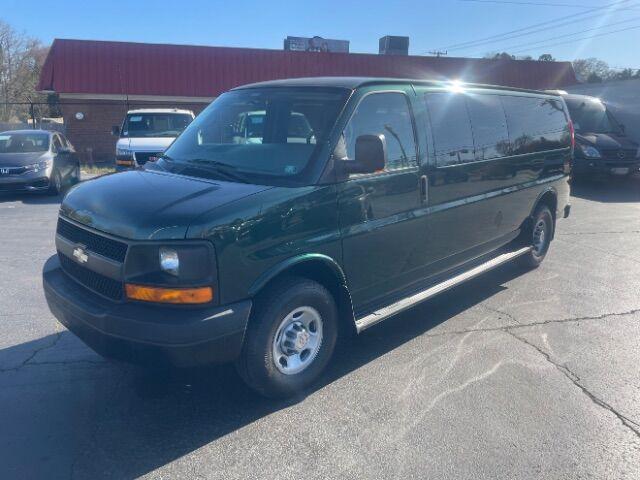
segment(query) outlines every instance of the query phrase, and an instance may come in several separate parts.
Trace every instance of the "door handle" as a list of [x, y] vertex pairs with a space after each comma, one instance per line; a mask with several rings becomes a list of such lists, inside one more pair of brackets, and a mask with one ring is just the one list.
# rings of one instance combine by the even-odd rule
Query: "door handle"
[[420, 188], [421, 198], [424, 203], [428, 203], [428, 179], [427, 175], [422, 175], [420, 178]]

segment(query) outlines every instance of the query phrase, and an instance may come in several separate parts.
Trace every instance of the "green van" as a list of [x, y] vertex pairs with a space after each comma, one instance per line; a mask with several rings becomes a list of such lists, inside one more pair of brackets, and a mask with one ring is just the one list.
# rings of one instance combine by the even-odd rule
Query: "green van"
[[310, 385], [329, 363], [338, 335], [360, 332], [443, 291], [511, 260], [533, 268], [542, 263], [554, 234], [556, 218], [569, 216], [569, 172], [573, 151], [573, 131], [564, 101], [556, 94], [450, 82], [335, 77], [272, 81], [240, 87], [220, 96], [191, 123], [159, 160], [140, 170], [109, 175], [80, 184], [67, 193], [60, 209], [56, 238], [57, 255], [48, 260], [43, 272], [44, 291], [51, 311], [67, 327], [101, 355], [135, 362], [186, 366], [234, 361], [244, 381], [266, 396], [289, 396]]

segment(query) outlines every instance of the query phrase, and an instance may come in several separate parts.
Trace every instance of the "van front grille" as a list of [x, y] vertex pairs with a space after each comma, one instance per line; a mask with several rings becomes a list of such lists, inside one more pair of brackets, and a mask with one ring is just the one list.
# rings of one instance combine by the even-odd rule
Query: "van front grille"
[[58, 257], [63, 271], [82, 285], [91, 290], [113, 300], [120, 300], [123, 295], [123, 290], [122, 283], [102, 275], [86, 268], [80, 265], [60, 252], [58, 252]]
[[154, 157], [155, 159], [159, 158], [162, 154], [162, 152], [135, 152], [135, 158], [138, 165], [143, 165], [148, 162], [151, 157]]
[[127, 244], [101, 235], [79, 227], [59, 217], [57, 228], [57, 234], [72, 242], [81, 244], [86, 247], [90, 251], [119, 262], [123, 264], [127, 251]]

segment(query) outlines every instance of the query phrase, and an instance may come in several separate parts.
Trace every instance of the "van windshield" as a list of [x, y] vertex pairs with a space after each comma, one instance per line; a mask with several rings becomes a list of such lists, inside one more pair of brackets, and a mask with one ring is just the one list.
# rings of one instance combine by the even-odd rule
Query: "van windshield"
[[582, 133], [611, 134], [620, 135], [623, 133], [620, 125], [602, 102], [598, 100], [584, 100], [566, 99], [568, 109], [577, 132]]
[[299, 177], [317, 153], [322, 143], [326, 141], [333, 125], [347, 97], [348, 90], [309, 88], [258, 88], [232, 91], [221, 96], [202, 112], [166, 152], [166, 156], [159, 162], [159, 166], [194, 176], [209, 176], [213, 170], [223, 175], [243, 178], [247, 181], [268, 183], [274, 179], [292, 179]]
[[177, 137], [186, 127], [192, 120], [192, 116], [184, 113], [128, 113], [123, 125], [121, 137], [125, 138], [148, 137]]

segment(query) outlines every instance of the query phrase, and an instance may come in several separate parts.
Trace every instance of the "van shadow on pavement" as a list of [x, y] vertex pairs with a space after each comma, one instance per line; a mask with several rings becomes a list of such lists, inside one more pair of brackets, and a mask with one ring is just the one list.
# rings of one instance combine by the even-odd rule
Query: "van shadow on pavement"
[[640, 202], [640, 177], [615, 178], [611, 178], [598, 180], [573, 180], [571, 187], [571, 196], [588, 200], [606, 203], [619, 203]]
[[[74, 474], [81, 478], [133, 478], [149, 473], [257, 420], [302, 401], [307, 396], [490, 297], [506, 288], [503, 284], [525, 272], [514, 265], [506, 265], [378, 325], [359, 336], [347, 339], [341, 344], [324, 376], [316, 387], [294, 399], [285, 401], [263, 399], [248, 389], [237, 376], [232, 365], [185, 371], [152, 371], [106, 361], [89, 351], [68, 331], [0, 350], [0, 365], [18, 365], [17, 369], [6, 369], [0, 377], [0, 477], [7, 478], [18, 475], [24, 478], [68, 476]], [[20, 366], [29, 357], [32, 365]]]

